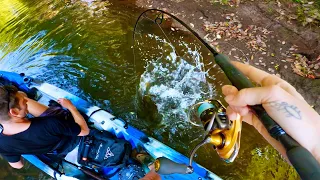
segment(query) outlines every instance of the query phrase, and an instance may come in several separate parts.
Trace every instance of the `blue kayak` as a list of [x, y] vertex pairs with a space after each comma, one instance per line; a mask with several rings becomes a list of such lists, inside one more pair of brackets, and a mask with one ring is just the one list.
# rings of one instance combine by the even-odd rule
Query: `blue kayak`
[[[190, 159], [164, 144], [153, 138], [148, 136], [139, 130], [129, 125], [126, 126], [126, 122], [121, 119], [114, 116], [108, 112], [98, 107], [93, 105], [82, 99], [68, 92], [53, 85], [43, 82], [38, 82], [32, 78], [25, 75], [11, 72], [0, 71], [0, 78], [10, 82], [24, 92], [28, 92], [36, 88], [40, 96], [40, 98], [36, 100], [43, 104], [48, 104], [50, 100], [56, 100], [59, 98], [66, 98], [70, 99], [80, 112], [85, 114], [90, 117], [89, 121], [93, 123], [93, 127], [100, 130], [108, 131], [118, 137], [126, 140], [130, 142], [133, 148], [141, 147], [154, 158], [165, 157], [175, 162], [183, 164], [188, 164]], [[182, 180], [186, 179], [195, 180], [199, 180], [212, 179], [217, 180], [221, 179], [216, 175], [195, 162], [193, 163], [194, 173], [185, 175], [179, 174], [165, 175], [161, 175], [162, 179], [177, 179]], [[49, 165], [38, 156], [30, 155], [23, 155], [23, 157], [35, 166], [50, 176], [59, 179], [77, 179], [75, 176], [58, 173], [56, 169]], [[113, 169], [101, 172], [99, 172], [107, 176]], [[117, 174], [108, 179], [119, 179]]]

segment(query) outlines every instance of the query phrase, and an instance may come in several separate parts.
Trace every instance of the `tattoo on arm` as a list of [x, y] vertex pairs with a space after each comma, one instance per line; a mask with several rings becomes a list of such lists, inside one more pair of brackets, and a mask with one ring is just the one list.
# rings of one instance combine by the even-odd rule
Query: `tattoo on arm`
[[278, 101], [269, 103], [269, 105], [279, 111], [281, 111], [285, 113], [287, 118], [292, 117], [296, 119], [300, 120], [302, 119], [300, 110], [295, 106], [293, 105], [291, 105], [285, 102], [276, 102]]

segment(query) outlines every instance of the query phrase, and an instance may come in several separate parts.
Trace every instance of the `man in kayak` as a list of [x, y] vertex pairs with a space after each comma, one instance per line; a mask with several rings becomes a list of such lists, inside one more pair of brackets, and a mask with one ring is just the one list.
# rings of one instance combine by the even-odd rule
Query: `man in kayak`
[[[80, 141], [79, 136], [85, 136], [89, 134], [89, 129], [85, 120], [70, 100], [63, 98], [59, 99], [58, 102], [62, 107], [68, 109], [70, 113], [58, 106], [57, 105], [48, 107], [29, 98], [27, 96], [24, 92], [20, 92], [15, 86], [0, 86], [0, 113], [0, 153], [9, 163], [14, 168], [21, 169], [23, 166], [22, 154], [30, 154], [37, 155], [51, 153], [57, 154], [71, 162], [77, 163], [78, 148], [76, 148]], [[26, 117], [28, 113], [34, 116], [33, 118], [28, 118]]]
[[[73, 118], [66, 116], [65, 112], [62, 108], [52, 107], [48, 107], [33, 100], [28, 98], [25, 93], [19, 91], [13, 86], [0, 86], [0, 153], [2, 157], [6, 159], [13, 168], [19, 169], [23, 167], [23, 161], [21, 157], [22, 154], [45, 154], [55, 151], [62, 154], [67, 153], [75, 147], [78, 144], [80, 139], [79, 136], [85, 136], [89, 134], [89, 129], [84, 119], [73, 104], [68, 99], [59, 99], [58, 101], [62, 106], [70, 111]], [[34, 118], [25, 118], [28, 113], [32, 114]]]
[[[255, 127], [256, 130], [289, 162], [283, 146], [276, 140], [270, 136], [270, 135], [259, 119], [253, 114], [249, 110], [248, 106], [261, 104], [272, 118], [293, 138], [310, 152], [317, 160], [320, 164], [320, 116], [289, 83], [276, 76], [263, 71], [248, 65], [237, 62], [232, 63], [251, 80], [261, 85], [261, 87], [247, 88], [239, 91], [236, 87], [229, 85], [222, 86], [222, 92], [225, 96], [225, 100], [229, 105], [227, 108], [227, 114], [230, 120], [236, 119], [237, 113], [241, 115], [243, 121]], [[140, 180], [159, 180], [160, 176], [154, 172], [150, 172], [148, 175]]]

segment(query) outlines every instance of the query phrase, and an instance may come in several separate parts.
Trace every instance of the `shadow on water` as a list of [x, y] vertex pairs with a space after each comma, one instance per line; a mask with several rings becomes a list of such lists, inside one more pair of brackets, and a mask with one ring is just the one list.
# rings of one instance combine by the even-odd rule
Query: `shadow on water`
[[[212, 62], [212, 56], [188, 34], [183, 31], [172, 31], [173, 24], [168, 24], [164, 29], [170, 33], [170, 42], [155, 28], [144, 28], [142, 24], [140, 29], [147, 37], [140, 36], [140, 48], [135, 62], [132, 51], [132, 34], [135, 21], [143, 10], [135, 6], [133, 0], [114, 0], [104, 1], [82, 0], [45, 0], [41, 1], [23, 0], [3, 0], [0, 9], [0, 69], [17, 72], [22, 72], [62, 88], [82, 98], [103, 108], [111, 109], [116, 115], [127, 119], [134, 126], [153, 136], [181, 152], [188, 155], [194, 145], [202, 139], [204, 133], [201, 127], [193, 127], [186, 119], [186, 111], [190, 105], [208, 98], [217, 98], [223, 100], [220, 90], [222, 85], [228, 82], [224, 75]], [[199, 149], [196, 161], [220, 176], [227, 179], [253, 179], [257, 173], [269, 177], [288, 177], [288, 167], [284, 165], [277, 154], [265, 147], [267, 143], [250, 127], [244, 125], [242, 143], [239, 156], [235, 162], [229, 165], [221, 161], [210, 145]], [[0, 178], [21, 179], [41, 179], [48, 178], [30, 166], [22, 171], [11, 170], [2, 160], [0, 168], [8, 174], [1, 174]], [[268, 158], [283, 169], [275, 168], [273, 164], [268, 164], [263, 167], [271, 166], [274, 170], [267, 169], [263, 174], [262, 163]], [[279, 176], [275, 171], [279, 171], [285, 175]]]

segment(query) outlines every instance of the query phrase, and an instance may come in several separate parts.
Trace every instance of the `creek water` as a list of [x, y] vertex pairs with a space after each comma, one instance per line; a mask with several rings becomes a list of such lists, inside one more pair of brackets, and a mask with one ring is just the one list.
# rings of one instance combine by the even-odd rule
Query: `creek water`
[[[130, 124], [188, 156], [193, 147], [205, 136], [202, 127], [192, 126], [187, 120], [187, 110], [192, 104], [208, 98], [223, 100], [220, 90], [223, 84], [228, 84], [228, 80], [212, 61], [212, 56], [188, 33], [172, 29], [170, 24], [164, 27], [170, 35], [170, 40], [153, 27], [149, 26], [144, 28], [151, 32], [144, 32], [145, 37], [138, 35], [134, 43], [132, 38], [133, 28], [138, 17], [144, 9], [138, 8], [132, 0], [111, 0], [107, 1], [79, 0], [45, 0], [41, 1], [25, 0], [1, 0], [0, 13], [0, 69], [19, 73], [23, 72], [33, 77], [60, 87], [94, 104], [113, 112], [117, 116], [128, 120]], [[254, 129], [244, 124], [239, 156], [233, 164], [227, 164], [221, 160], [211, 146], [205, 146], [200, 149], [195, 160], [213, 172], [225, 179], [252, 179], [257, 177], [286, 178], [296, 178], [291, 175], [292, 171]], [[4, 160], [0, 160], [0, 166], [1, 172], [0, 179], [51, 179], [29, 164], [21, 171], [11, 169]], [[132, 47], [135, 44], [136, 55], [134, 59]], [[145, 25], [140, 24], [139, 28], [143, 30]]]

